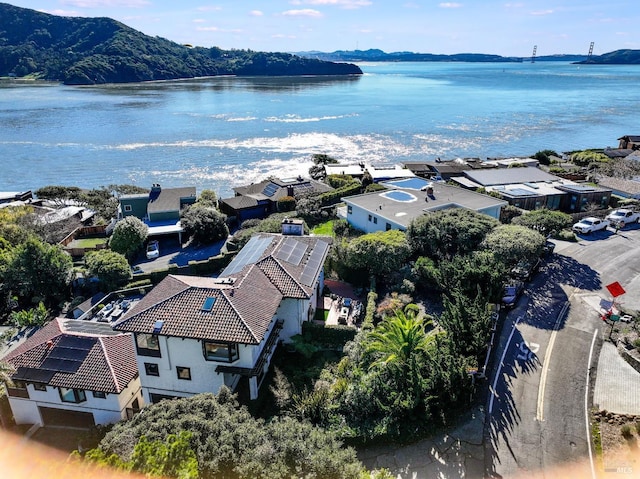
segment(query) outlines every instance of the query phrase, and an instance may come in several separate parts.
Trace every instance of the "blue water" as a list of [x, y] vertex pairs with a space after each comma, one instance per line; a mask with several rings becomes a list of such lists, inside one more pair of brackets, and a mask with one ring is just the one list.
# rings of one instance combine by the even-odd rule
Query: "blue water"
[[531, 155], [542, 149], [565, 151], [618, 145], [619, 136], [640, 134], [639, 116], [640, 98], [640, 66], [583, 66], [559, 62], [505, 64], [451, 63], [362, 63], [363, 76], [351, 78], [218, 78], [146, 84], [76, 87], [49, 84], [29, 86], [13, 83], [0, 83], [0, 151], [2, 155], [0, 191], [32, 190], [50, 183], [94, 187], [116, 183], [133, 183], [148, 187], [154, 182], [167, 186], [191, 185], [215, 190], [222, 196], [231, 195], [231, 187], [261, 180], [270, 174], [289, 177], [307, 173], [313, 153], [326, 153], [342, 161], [386, 164], [463, 157], [505, 157]]
[[418, 199], [413, 195], [404, 191], [392, 190], [381, 193], [380, 192], [380, 196], [399, 202], [412, 202]]
[[410, 189], [419, 190], [431, 183], [430, 182], [421, 178], [409, 178], [405, 179], [392, 181], [387, 181], [383, 183], [386, 185], [390, 185], [393, 187]]

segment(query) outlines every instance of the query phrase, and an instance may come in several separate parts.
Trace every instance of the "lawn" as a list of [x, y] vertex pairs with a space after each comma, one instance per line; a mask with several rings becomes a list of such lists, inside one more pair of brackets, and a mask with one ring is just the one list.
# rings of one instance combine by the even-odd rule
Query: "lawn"
[[72, 248], [94, 248], [98, 245], [107, 243], [107, 238], [83, 238], [79, 239], [75, 239], [69, 246]]
[[333, 226], [334, 220], [330, 220], [325, 222], [318, 225], [311, 230], [312, 234], [317, 235], [329, 236], [334, 237]]

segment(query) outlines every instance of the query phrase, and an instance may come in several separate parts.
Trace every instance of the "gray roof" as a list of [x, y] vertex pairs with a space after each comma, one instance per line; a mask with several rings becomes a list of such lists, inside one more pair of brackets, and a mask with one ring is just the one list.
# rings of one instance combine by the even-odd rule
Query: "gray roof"
[[196, 187], [182, 187], [180, 188], [162, 188], [158, 196], [154, 198], [155, 195], [151, 194], [148, 207], [148, 212], [180, 211], [180, 203], [181, 199], [191, 197], [195, 198], [196, 194]]
[[465, 176], [477, 183], [483, 186], [488, 186], [519, 183], [527, 183], [543, 181], [559, 181], [558, 177], [550, 174], [536, 167], [518, 167], [514, 168], [504, 168], [481, 170], [470, 170], [464, 172]]
[[611, 177], [600, 177], [598, 180], [598, 184], [603, 187], [607, 188], [628, 194], [632, 196], [640, 195], [640, 181]]
[[452, 207], [462, 207], [480, 212], [494, 207], [507, 205], [507, 201], [465, 189], [441, 183], [433, 183], [433, 195], [428, 195], [426, 191], [396, 188], [396, 190], [412, 195], [417, 199], [413, 201], [396, 201], [388, 196], [389, 191], [370, 193], [341, 198], [347, 205], [351, 204], [372, 212], [377, 216], [408, 228], [412, 220], [427, 212]]

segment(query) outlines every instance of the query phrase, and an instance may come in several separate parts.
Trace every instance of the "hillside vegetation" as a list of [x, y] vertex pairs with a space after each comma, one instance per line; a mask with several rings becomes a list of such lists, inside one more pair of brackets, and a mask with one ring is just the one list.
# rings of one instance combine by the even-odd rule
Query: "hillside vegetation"
[[300, 57], [284, 53], [269, 53], [246, 50], [223, 50], [219, 48], [189, 47], [158, 37], [150, 37], [110, 18], [61, 17], [0, 3], [0, 76], [32, 77], [46, 80], [61, 81], [67, 84], [93, 84], [133, 82], [224, 75], [263, 76], [334, 75], [362, 74], [356, 64], [336, 63]]

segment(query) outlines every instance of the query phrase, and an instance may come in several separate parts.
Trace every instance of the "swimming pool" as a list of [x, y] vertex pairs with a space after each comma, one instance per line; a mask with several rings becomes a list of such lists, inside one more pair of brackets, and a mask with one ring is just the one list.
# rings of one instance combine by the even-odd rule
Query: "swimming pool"
[[396, 188], [402, 188], [418, 190], [422, 188], [427, 186], [431, 182], [419, 177], [409, 178], [384, 182], [385, 185], [389, 185]]
[[417, 200], [417, 197], [410, 193], [403, 191], [397, 190], [385, 191], [387, 192], [380, 193], [380, 196], [399, 202], [412, 202]]

